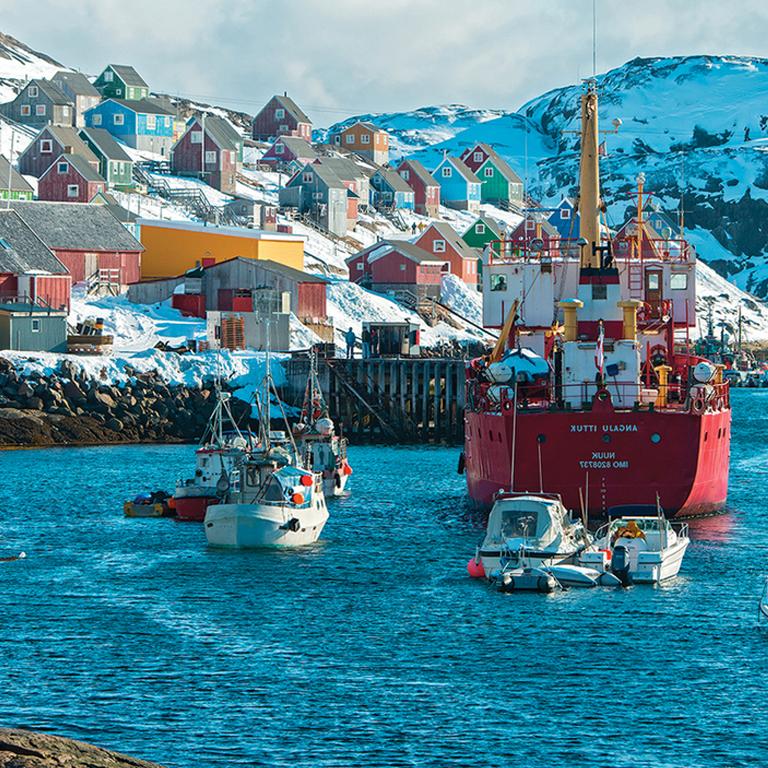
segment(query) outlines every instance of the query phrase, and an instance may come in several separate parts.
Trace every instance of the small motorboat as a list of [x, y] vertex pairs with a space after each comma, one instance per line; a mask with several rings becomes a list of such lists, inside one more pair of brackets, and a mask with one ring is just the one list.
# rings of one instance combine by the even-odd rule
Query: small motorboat
[[543, 567], [544, 571], [552, 575], [556, 580], [559, 586], [566, 588], [590, 588], [599, 586], [610, 587], [619, 587], [623, 584], [618, 577], [608, 571], [599, 571], [592, 568], [566, 563], [561, 563]]
[[554, 576], [545, 569], [538, 567], [526, 567], [507, 568], [500, 572], [496, 580], [499, 591], [507, 593], [522, 591], [533, 591], [547, 593], [554, 591], [560, 586]]
[[171, 500], [167, 493], [160, 491], [156, 491], [155, 493], [139, 494], [132, 500], [125, 501], [123, 507], [125, 516], [131, 518], [153, 518], [172, 517], [174, 512], [170, 503]]
[[596, 531], [593, 546], [579, 555], [579, 564], [600, 572], [611, 571], [623, 584], [644, 583], [657, 584], [677, 576], [690, 540], [687, 524], [670, 523], [659, 509], [657, 516], [622, 517], [608, 522]]
[[510, 568], [532, 568], [571, 562], [591, 543], [587, 532], [582, 524], [571, 519], [559, 495], [501, 492], [496, 495], [489, 517], [485, 538], [476, 551], [474, 569], [470, 560], [469, 575], [483, 575], [493, 580], [504, 570]]

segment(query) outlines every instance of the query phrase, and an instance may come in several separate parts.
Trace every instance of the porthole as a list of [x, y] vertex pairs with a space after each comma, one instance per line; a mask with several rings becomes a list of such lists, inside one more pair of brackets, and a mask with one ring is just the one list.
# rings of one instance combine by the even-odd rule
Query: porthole
[[650, 439], [653, 444], [657, 444], [661, 442], [661, 435], [657, 433], [653, 433]]
[[602, 441], [605, 443], [609, 443], [611, 442], [611, 438], [610, 434], [606, 433], [602, 435]]
[[542, 444], [546, 442], [546, 437], [543, 433], [539, 433], [537, 437], [537, 443]]

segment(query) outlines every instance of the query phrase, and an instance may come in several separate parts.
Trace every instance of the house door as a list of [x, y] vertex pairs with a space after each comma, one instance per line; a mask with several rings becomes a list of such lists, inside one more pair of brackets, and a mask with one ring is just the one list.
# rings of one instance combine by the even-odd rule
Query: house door
[[87, 280], [92, 277], [95, 276], [98, 270], [99, 266], [97, 253], [90, 253], [86, 252], [84, 255], [84, 279]]
[[645, 272], [645, 300], [650, 308], [650, 317], [657, 318], [661, 317], [661, 307], [663, 295], [662, 292], [662, 271], [659, 269], [647, 269]]

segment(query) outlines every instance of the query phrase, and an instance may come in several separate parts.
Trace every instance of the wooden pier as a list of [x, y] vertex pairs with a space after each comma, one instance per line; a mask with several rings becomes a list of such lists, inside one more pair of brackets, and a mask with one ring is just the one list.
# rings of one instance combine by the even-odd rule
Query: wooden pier
[[[358, 443], [421, 443], [426, 442], [461, 444], [464, 436], [465, 361], [461, 359], [379, 358], [362, 360], [331, 359], [318, 361], [318, 372], [322, 388], [332, 416], [345, 436]], [[309, 359], [296, 357], [283, 365], [288, 378], [280, 394], [289, 405], [301, 406], [309, 368]]]

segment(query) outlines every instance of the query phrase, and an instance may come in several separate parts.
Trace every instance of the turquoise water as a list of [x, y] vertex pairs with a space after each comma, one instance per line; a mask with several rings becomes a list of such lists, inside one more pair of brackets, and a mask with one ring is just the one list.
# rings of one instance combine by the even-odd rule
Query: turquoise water
[[202, 527], [165, 520], [127, 520], [122, 515], [122, 498], [144, 488], [168, 487], [190, 468], [191, 446], [37, 450], [0, 453], [0, 550], [26, 550], [27, 561], [0, 564], [0, 725], [35, 728], [79, 738], [177, 768], [240, 766], [500, 766], [724, 766], [768, 765], [768, 625], [758, 628], [756, 603], [768, 565], [764, 490], [768, 473], [768, 391], [736, 391], [729, 514], [692, 525], [692, 541], [680, 579], [663, 588], [566, 592], [558, 595], [503, 595], [465, 577], [464, 566], [482, 532], [482, 523], [466, 509], [455, 448], [352, 448], [352, 497], [334, 503], [322, 543], [296, 554], [208, 551]]

